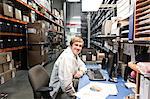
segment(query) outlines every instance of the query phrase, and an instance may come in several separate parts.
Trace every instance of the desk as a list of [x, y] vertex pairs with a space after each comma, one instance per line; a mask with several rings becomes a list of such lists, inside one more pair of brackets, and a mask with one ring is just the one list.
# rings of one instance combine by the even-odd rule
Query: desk
[[[109, 80], [107, 72], [105, 70], [101, 70], [101, 72], [106, 79], [106, 81], [98, 81], [100, 82], [114, 84], [116, 85], [118, 92], [119, 93], [115, 96], [108, 96], [107, 99], [125, 99], [125, 95], [126, 96], [133, 93], [131, 89], [126, 88], [124, 84], [126, 82], [120, 77], [117, 78], [118, 82], [116, 83], [110, 82], [109, 83], [108, 78]], [[78, 90], [90, 83], [90, 81], [87, 75], [83, 75], [83, 76], [84, 77], [80, 78], [78, 88]]]

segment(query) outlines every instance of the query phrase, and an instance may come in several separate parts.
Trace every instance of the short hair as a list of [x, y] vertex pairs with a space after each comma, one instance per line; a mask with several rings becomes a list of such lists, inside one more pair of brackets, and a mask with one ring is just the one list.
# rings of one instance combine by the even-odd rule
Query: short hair
[[84, 46], [84, 43], [84, 42], [81, 36], [76, 36], [72, 37], [72, 38], [70, 42], [71, 47], [73, 44], [73, 43], [78, 42], [79, 42], [83, 43]]

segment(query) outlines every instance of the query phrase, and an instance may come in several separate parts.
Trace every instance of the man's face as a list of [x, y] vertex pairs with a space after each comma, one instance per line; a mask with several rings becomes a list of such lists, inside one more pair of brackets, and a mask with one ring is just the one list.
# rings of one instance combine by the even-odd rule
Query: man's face
[[79, 42], [75, 42], [73, 43], [71, 48], [74, 54], [77, 55], [81, 52], [83, 44], [84, 43]]

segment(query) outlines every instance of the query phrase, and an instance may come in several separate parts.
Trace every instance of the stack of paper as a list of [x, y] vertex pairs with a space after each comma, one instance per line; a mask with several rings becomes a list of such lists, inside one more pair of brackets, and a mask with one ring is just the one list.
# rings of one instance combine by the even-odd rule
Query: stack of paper
[[[109, 84], [97, 82], [90, 82], [90, 83], [82, 88], [77, 92], [76, 96], [81, 99], [106, 99], [107, 96], [112, 95], [117, 95], [118, 92], [115, 84]], [[93, 90], [92, 88], [94, 85], [96, 89], [100, 89], [98, 90]]]

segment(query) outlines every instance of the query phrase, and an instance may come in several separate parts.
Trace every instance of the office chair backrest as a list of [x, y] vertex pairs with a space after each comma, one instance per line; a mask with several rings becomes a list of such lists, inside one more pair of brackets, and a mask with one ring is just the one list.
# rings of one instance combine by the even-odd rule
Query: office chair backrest
[[28, 72], [29, 81], [32, 87], [34, 94], [34, 98], [38, 97], [36, 96], [38, 92], [37, 93], [37, 89], [41, 88], [42, 87], [48, 87], [50, 78], [47, 72], [44, 67], [40, 65], [35, 65], [37, 66], [32, 67]]

